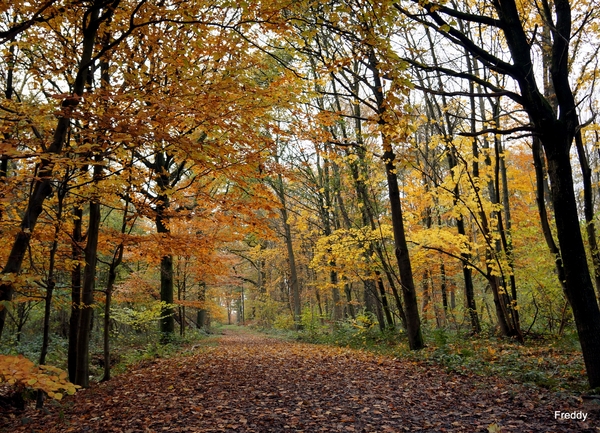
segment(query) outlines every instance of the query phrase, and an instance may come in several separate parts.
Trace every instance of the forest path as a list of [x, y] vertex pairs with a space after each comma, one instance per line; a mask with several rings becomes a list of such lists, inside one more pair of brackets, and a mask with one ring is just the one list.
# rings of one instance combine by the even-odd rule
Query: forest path
[[[600, 432], [598, 413], [592, 413], [573, 398], [561, 399], [557, 395], [491, 378], [448, 374], [440, 368], [386, 358], [352, 350], [278, 340], [243, 331], [228, 331], [214, 345], [204, 344], [191, 355], [153, 361], [132, 369], [127, 373], [66, 398], [60, 407], [48, 403], [49, 413], [45, 414], [29, 409], [13, 419], [13, 423], [0, 431], [52, 433], [85, 432], [367, 432]], [[582, 411], [588, 413], [587, 421], [555, 420], [555, 411], [568, 412]]]

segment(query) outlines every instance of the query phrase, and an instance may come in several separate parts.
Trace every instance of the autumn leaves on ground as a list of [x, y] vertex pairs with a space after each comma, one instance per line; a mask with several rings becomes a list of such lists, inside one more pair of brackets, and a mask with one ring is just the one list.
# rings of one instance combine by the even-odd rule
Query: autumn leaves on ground
[[[110, 381], [80, 392], [58, 404], [49, 404], [46, 411], [28, 410], [24, 413], [12, 414], [1, 423], [2, 431], [47, 432], [251, 432], [401, 432], [405, 431], [454, 432], [550, 432], [599, 431], [593, 427], [600, 418], [587, 402], [492, 378], [446, 373], [440, 368], [388, 357], [382, 357], [353, 350], [278, 340], [230, 328], [224, 334], [194, 347], [191, 354], [143, 363]], [[586, 422], [555, 420], [555, 411], [588, 413]]]

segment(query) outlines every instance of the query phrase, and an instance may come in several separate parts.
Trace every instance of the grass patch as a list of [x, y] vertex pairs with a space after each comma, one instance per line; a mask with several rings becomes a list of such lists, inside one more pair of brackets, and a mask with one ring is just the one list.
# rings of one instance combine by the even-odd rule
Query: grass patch
[[396, 330], [388, 330], [382, 333], [375, 325], [353, 321], [338, 324], [334, 327], [305, 330], [295, 333], [298, 340], [320, 344], [325, 344], [364, 350], [379, 354], [432, 365], [442, 365], [447, 371], [459, 374], [472, 374], [505, 378], [513, 382], [532, 385], [555, 391], [582, 392], [588, 390], [588, 384], [584, 364], [576, 334], [569, 334], [561, 337], [551, 336], [536, 336], [526, 339], [525, 345], [496, 337], [474, 337], [448, 330], [432, 330], [426, 334], [426, 348], [418, 351], [409, 351], [404, 332]]
[[442, 365], [450, 371], [461, 373], [474, 373], [480, 375], [502, 377], [518, 383], [531, 384], [555, 391], [564, 390], [574, 392], [582, 392], [588, 388], [585, 369], [576, 335], [568, 335], [561, 337], [539, 337], [526, 340], [525, 346], [508, 340], [492, 337], [488, 338], [474, 337], [441, 331], [433, 331], [431, 340], [426, 348], [417, 352], [411, 352], [404, 345], [398, 347], [397, 352], [399, 356]]

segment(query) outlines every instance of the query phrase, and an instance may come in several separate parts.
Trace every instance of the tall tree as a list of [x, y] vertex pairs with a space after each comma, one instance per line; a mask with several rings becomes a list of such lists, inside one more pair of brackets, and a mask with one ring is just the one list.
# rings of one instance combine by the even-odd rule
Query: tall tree
[[[565, 293], [572, 307], [581, 345], [590, 385], [594, 387], [600, 386], [600, 313], [587, 263], [586, 252], [580, 229], [571, 163], [569, 153], [576, 135], [581, 126], [575, 97], [570, 81], [570, 49], [573, 38], [573, 6], [568, 0], [542, 1], [530, 8], [513, 0], [455, 4], [415, 1], [399, 1], [393, 5], [411, 20], [433, 29], [444, 37], [448, 44], [458, 46], [494, 72], [511, 78], [516, 83], [516, 89], [502, 88], [473, 74], [424, 64], [418, 65], [426, 69], [436, 69], [448, 75], [474, 81], [492, 95], [505, 95], [524, 108], [531, 124], [520, 130], [532, 131], [539, 138], [547, 160], [558, 239], [565, 276]], [[549, 73], [556, 93], [556, 110], [544, 94], [536, 75], [535, 54], [531, 39], [537, 37], [535, 30], [529, 27], [530, 15], [535, 15], [551, 29], [551, 48]], [[488, 32], [501, 32], [506, 40], [508, 59], [493, 55], [487, 50], [483, 39], [475, 40], [462, 33], [456, 25], [458, 21], [474, 24]], [[577, 28], [585, 28], [590, 14], [583, 14], [582, 21], [577, 23]], [[508, 132], [497, 129], [497, 133]]]

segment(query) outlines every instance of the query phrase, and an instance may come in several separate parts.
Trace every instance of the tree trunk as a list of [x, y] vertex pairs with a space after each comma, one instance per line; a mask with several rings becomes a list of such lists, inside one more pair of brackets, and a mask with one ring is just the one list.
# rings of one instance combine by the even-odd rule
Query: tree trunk
[[546, 180], [544, 165], [544, 156], [539, 137], [534, 136], [532, 142], [532, 153], [536, 178], [536, 201], [543, 235], [549, 249], [554, 258], [556, 274], [564, 293], [566, 293], [567, 289], [565, 284], [566, 278], [560, 251], [554, 239], [550, 225], [546, 205], [546, 197], [545, 190]]
[[[394, 243], [394, 250], [400, 276], [400, 280], [403, 296], [406, 319], [408, 342], [411, 350], [418, 350], [424, 347], [424, 342], [422, 334], [415, 286], [405, 233], [401, 202], [395, 160], [396, 156], [393, 150], [391, 140], [385, 133], [381, 132], [383, 152], [383, 160], [386, 172], [388, 195], [390, 204]], [[373, 84], [372, 88], [377, 105], [380, 126], [386, 126], [385, 116], [387, 108], [383, 91], [384, 87], [382, 82], [375, 52], [371, 50], [369, 54], [369, 68], [373, 75]]]
[[287, 220], [288, 217], [287, 210], [284, 206], [281, 210], [282, 219], [284, 226], [286, 248], [287, 250], [290, 274], [290, 288], [292, 293], [294, 321], [296, 329], [300, 329], [302, 325], [301, 322], [301, 310], [300, 291], [294, 252], [292, 240], [291, 228]]
[[[376, 281], [372, 279], [368, 279], [364, 281], [364, 289], [363, 294], [365, 302], [365, 307], [366, 311], [374, 314], [377, 318], [380, 330], [383, 331], [385, 330], [385, 321], [377, 292], [376, 285]], [[380, 277], [377, 279], [380, 280]]]
[[395, 249], [395, 254], [398, 265], [403, 296], [407, 325], [407, 332], [410, 350], [418, 350], [424, 347], [424, 343], [421, 331], [421, 327], [416, 293], [404, 227], [399, 188], [394, 161], [395, 155], [391, 149], [391, 144], [385, 144], [387, 140], [384, 136], [384, 141], [385, 151], [383, 157], [385, 163], [388, 186], [388, 193], [390, 202]]
[[[471, 333], [476, 334], [481, 333], [481, 326], [477, 310], [472, 273], [469, 263], [472, 257], [466, 248], [461, 248], [461, 258], [462, 270], [465, 288], [465, 302], [471, 325]], [[433, 118], [445, 118], [446, 131], [440, 126], [440, 133], [445, 137], [448, 167], [451, 173], [454, 173], [454, 169], [458, 164], [458, 158], [456, 148], [452, 145], [452, 141], [454, 134], [454, 130], [449, 111], [444, 108], [448, 106], [446, 96], [442, 94], [443, 107], [435, 106], [438, 110], [434, 110], [434, 103], [427, 102]], [[462, 237], [466, 238], [466, 233], [463, 215], [458, 215], [456, 219], [457, 231]], [[430, 50], [432, 54], [434, 65], [439, 65], [435, 51], [435, 46], [430, 34], [429, 29], [426, 29]], [[453, 205], [456, 206], [460, 198], [460, 191], [457, 178], [455, 184], [453, 191]], [[437, 78], [439, 89], [443, 90], [444, 86], [441, 74], [437, 74]], [[430, 101], [429, 96], [426, 94], [427, 101]]]
[[[521, 342], [525, 342], [523, 336], [521, 329], [519, 313], [517, 301], [517, 291], [511, 233], [511, 215], [510, 210], [506, 168], [500, 139], [497, 135], [494, 139], [495, 165], [495, 178], [496, 204], [501, 205], [504, 210], [504, 216], [501, 210], [497, 212], [497, 229], [500, 235], [501, 242], [500, 244], [506, 255], [509, 271], [510, 297], [506, 284], [506, 276], [504, 276], [503, 283], [505, 293], [509, 303], [507, 307], [515, 334], [514, 336]], [[494, 107], [495, 117], [499, 118], [499, 104]], [[496, 124], [499, 125], [499, 120], [496, 120]], [[502, 179], [502, 188], [499, 186]]]
[[[48, 272], [46, 282], [46, 293], [44, 301], [43, 336], [38, 365], [45, 365], [49, 344], [50, 322], [53, 294], [56, 284], [54, 275], [55, 271], [56, 254], [58, 249], [58, 244], [59, 236], [62, 226], [62, 220], [63, 202], [66, 191], [65, 186], [64, 182], [59, 189], [57, 196], [58, 199], [55, 226], [53, 240], [49, 255]], [[44, 393], [40, 390], [38, 390], [36, 407], [39, 409], [43, 407]]]
[[81, 290], [82, 283], [81, 276], [82, 267], [80, 263], [81, 255], [82, 229], [83, 209], [77, 204], [74, 210], [72, 244], [72, 259], [75, 264], [71, 272], [71, 313], [69, 321], [68, 360], [68, 368], [69, 380], [74, 384], [76, 375], [77, 349], [77, 344], [79, 325], [80, 320]]
[[[171, 203], [168, 191], [176, 186], [183, 176], [186, 162], [176, 164], [173, 156], [158, 146], [153, 163], [144, 160], [145, 165], [154, 172], [158, 191], [156, 199], [155, 214], [155, 223], [158, 234], [165, 239], [169, 236], [170, 232], [169, 224], [170, 220], [169, 212]], [[160, 342], [164, 344], [169, 343], [173, 338], [175, 327], [175, 312], [173, 307], [174, 297], [174, 275], [173, 256], [170, 252], [161, 257], [160, 272], [160, 299], [161, 303], [160, 332]]]
[[356, 315], [353, 303], [351, 287], [351, 285], [347, 283], [344, 286], [344, 291], [346, 299], [347, 310], [347, 314], [350, 318], [355, 319]]
[[79, 306], [79, 322], [77, 338], [77, 356], [75, 362], [75, 379], [74, 383], [83, 387], [89, 387], [89, 345], [92, 321], [94, 297], [94, 289], [95, 283], [98, 230], [100, 219], [99, 203], [94, 203], [90, 205], [90, 225], [88, 230], [85, 254], [86, 266], [85, 264], [83, 283], [81, 293], [81, 302]]
[[[171, 254], [166, 254], [161, 257], [160, 268], [160, 290], [161, 314], [159, 322], [160, 340], [161, 344], [167, 344], [172, 340], [175, 328], [174, 309], [172, 308], [174, 296], [174, 277], [173, 258]], [[160, 148], [155, 156], [155, 161], [152, 167], [157, 175], [157, 182], [159, 193], [155, 210], [155, 223], [158, 235], [165, 238], [170, 234], [168, 211], [170, 206], [170, 201], [169, 196], [163, 192], [170, 186], [169, 158]]]
[[54, 275], [55, 271], [56, 254], [58, 249], [59, 236], [62, 226], [62, 220], [63, 202], [66, 191], [64, 183], [57, 194], [58, 199], [54, 234], [52, 244], [49, 255], [48, 273], [46, 283], [46, 290], [44, 310], [43, 329], [43, 337], [39, 360], [39, 365], [45, 365], [49, 342], [50, 320], [53, 295], [56, 283]]
[[206, 298], [206, 285], [203, 281], [199, 284], [198, 295], [198, 301], [203, 305], [198, 309], [197, 314], [197, 322], [196, 324], [198, 329], [206, 330], [207, 324], [207, 311], [204, 305]]
[[287, 206], [282, 176], [279, 173], [274, 188], [280, 200], [281, 205], [280, 212], [282, 222], [284, 230], [284, 235], [287, 251], [290, 275], [290, 279], [289, 283], [292, 296], [292, 310], [294, 317], [294, 321], [296, 329], [301, 329], [301, 310], [300, 289], [296, 265], [291, 229], [288, 218]]
[[422, 321], [425, 325], [429, 318], [429, 311], [431, 299], [430, 292], [429, 278], [428, 271], [424, 271], [423, 276], [421, 282], [421, 286], [423, 294], [422, 293], [421, 308], [421, 313]]
[[593, 268], [593, 274], [597, 293], [600, 298], [600, 251], [598, 245], [596, 234], [594, 208], [593, 200], [592, 173], [585, 150], [581, 130], [577, 130], [575, 137], [576, 147], [582, 175], [584, 198], [584, 213], [586, 224], [586, 230]]
[[440, 272], [441, 282], [440, 287], [442, 299], [443, 312], [444, 314], [443, 320], [445, 325], [448, 315], [449, 307], [448, 303], [447, 284], [445, 265], [442, 259], [440, 265]]
[[[561, 151], [556, 149], [557, 145], [551, 145], [549, 137], [545, 144], [551, 188], [558, 238], [565, 275], [565, 293], [572, 307], [590, 385], [593, 389], [600, 386], [600, 313], [588, 267], [584, 244], [581, 234], [576, 200], [573, 185], [572, 171], [568, 151]], [[556, 131], [557, 137], [561, 136], [560, 132]], [[563, 148], [570, 146], [559, 146]]]
[[[465, 301], [470, 320], [472, 334], [478, 334], [482, 331], [478, 315], [477, 310], [474, 292], [474, 287], [471, 268], [469, 264], [471, 259], [471, 254], [464, 249], [466, 248], [461, 248], [460, 258], [461, 257], [463, 277], [465, 286]], [[447, 146], [447, 157], [449, 169], [452, 173], [457, 164], [456, 150], [453, 147]], [[458, 215], [456, 219], [457, 232], [463, 237], [466, 237], [466, 233], [463, 215]], [[453, 205], [457, 205], [460, 195], [458, 184], [457, 182], [453, 190]]]
[[[124, 250], [124, 244], [120, 243], [117, 247], [108, 271], [108, 276], [105, 293], [106, 298], [105, 300], [103, 326], [103, 346], [104, 368], [104, 373], [102, 381], [106, 381], [110, 380], [111, 374], [110, 333], [110, 313], [113, 290], [117, 275], [116, 270], [122, 261]], [[127, 221], [127, 201], [125, 208], [121, 233], [125, 233]]]
[[160, 325], [161, 341], [162, 343], [166, 343], [170, 342], [173, 336], [175, 327], [174, 313], [175, 313], [172, 307], [173, 303], [173, 259], [171, 254], [162, 257], [160, 267], [160, 299], [164, 304], [161, 311]]
[[[343, 312], [343, 308], [342, 301], [338, 284], [338, 273], [334, 270], [330, 270], [330, 283], [332, 287], [333, 314], [332, 318], [334, 322], [338, 322], [342, 320], [344, 316]], [[331, 263], [331, 266], [335, 266], [335, 263]]]
[[116, 279], [116, 273], [111, 263], [111, 269], [109, 269], [108, 279], [105, 294], [105, 299], [103, 323], [103, 350], [104, 368], [102, 382], [110, 380], [111, 376], [110, 332], [110, 313], [114, 283]]
[[[101, 216], [99, 199], [96, 197], [91, 200], [90, 205], [88, 230], [86, 236], [87, 240], [84, 252], [85, 264], [83, 275], [83, 283], [81, 293], [81, 299], [79, 317], [79, 324], [77, 332], [77, 342], [75, 366], [75, 379], [74, 383], [83, 387], [89, 387], [89, 347], [93, 314], [94, 294], [96, 275], [97, 254], [100, 222]], [[94, 181], [97, 183], [102, 175], [101, 156], [97, 156], [94, 168]]]

